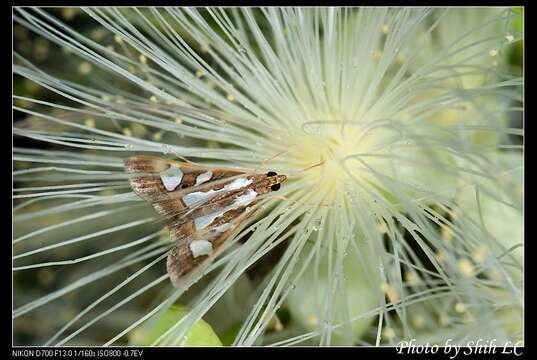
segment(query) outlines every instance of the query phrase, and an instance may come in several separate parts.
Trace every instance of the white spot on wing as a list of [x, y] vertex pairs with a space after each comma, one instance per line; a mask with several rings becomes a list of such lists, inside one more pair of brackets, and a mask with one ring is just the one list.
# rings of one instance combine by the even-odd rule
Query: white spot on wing
[[[218, 217], [222, 216], [226, 211], [237, 209], [241, 207], [249, 204], [256, 198], [257, 194], [254, 190], [250, 190], [242, 196], [237, 197], [233, 203], [226, 207], [222, 209], [203, 216], [198, 217], [194, 221], [196, 230], [200, 230], [205, 228], [209, 225]], [[224, 224], [218, 227], [225, 225]]]
[[203, 229], [209, 225], [218, 217], [222, 215], [223, 215], [226, 210], [227, 209], [222, 209], [224, 210], [214, 212], [197, 218], [194, 221], [196, 229], [199, 230]]
[[206, 171], [208, 172], [203, 173], [198, 176], [197, 175], [195, 186], [201, 185], [202, 184], [206, 182], [212, 178], [213, 174], [211, 171]]
[[232, 227], [232, 224], [230, 223], [225, 223], [223, 224], [218, 226], [214, 228], [214, 231], [219, 232], [224, 232], [228, 230]]
[[182, 199], [186, 206], [189, 206], [196, 203], [201, 203], [206, 201], [211, 198], [214, 194], [218, 192], [219, 191], [210, 190], [206, 192], [193, 192], [186, 195], [182, 198]]
[[236, 198], [234, 202], [231, 205], [231, 209], [236, 209], [240, 207], [245, 206], [249, 204], [256, 198], [257, 194], [254, 190], [249, 190], [247, 193]]
[[195, 240], [191, 242], [189, 246], [192, 254], [194, 258], [205, 255], [209, 255], [213, 249], [212, 245], [209, 241], [205, 240]]
[[177, 167], [173, 165], [171, 165], [168, 169], [160, 173], [161, 180], [163, 184], [167, 191], [173, 191], [181, 182], [183, 176], [183, 172]]
[[253, 180], [245, 178], [238, 178], [236, 179], [224, 187], [224, 189], [229, 190], [236, 190], [249, 185], [253, 182]]
[[[196, 203], [201, 203], [205, 202], [214, 196], [214, 194], [224, 191], [231, 191], [239, 189], [252, 183], [253, 180], [245, 178], [238, 178], [228, 184], [220, 190], [209, 190], [205, 192], [195, 192], [185, 195], [182, 199], [186, 206], [189, 206]], [[208, 173], [198, 175], [196, 182], [203, 175]], [[211, 175], [212, 178], [212, 172]]]

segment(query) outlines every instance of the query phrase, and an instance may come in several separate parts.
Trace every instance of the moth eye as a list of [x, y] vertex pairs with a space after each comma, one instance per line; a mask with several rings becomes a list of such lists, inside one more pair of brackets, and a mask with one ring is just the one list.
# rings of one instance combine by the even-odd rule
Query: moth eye
[[271, 190], [274, 191], [276, 191], [280, 189], [280, 184], [275, 184], [271, 186]]
[[269, 177], [274, 176], [278, 175], [277, 174], [277, 173], [273, 171], [269, 171], [266, 175]]

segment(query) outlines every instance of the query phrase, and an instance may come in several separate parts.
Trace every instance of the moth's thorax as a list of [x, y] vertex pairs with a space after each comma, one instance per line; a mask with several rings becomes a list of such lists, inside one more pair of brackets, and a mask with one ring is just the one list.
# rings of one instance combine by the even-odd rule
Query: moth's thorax
[[287, 179], [285, 175], [280, 175], [268, 176], [264, 174], [259, 174], [261, 175], [256, 175], [252, 176], [253, 183], [249, 186], [259, 194], [264, 194], [273, 191], [272, 188], [275, 184], [276, 185], [280, 184]]

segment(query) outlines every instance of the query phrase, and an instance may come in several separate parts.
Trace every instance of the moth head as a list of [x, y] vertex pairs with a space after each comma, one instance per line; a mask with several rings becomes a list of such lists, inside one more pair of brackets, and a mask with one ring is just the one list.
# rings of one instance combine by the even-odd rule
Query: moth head
[[284, 175], [279, 175], [275, 172], [273, 171], [269, 171], [266, 175], [271, 191], [276, 191], [280, 189], [280, 184], [288, 178]]

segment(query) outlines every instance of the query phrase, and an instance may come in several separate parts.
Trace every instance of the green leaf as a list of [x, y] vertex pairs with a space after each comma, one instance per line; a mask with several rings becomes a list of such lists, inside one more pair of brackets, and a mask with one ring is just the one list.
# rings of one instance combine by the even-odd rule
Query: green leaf
[[242, 324], [241, 323], [237, 323], [232, 326], [221, 336], [221, 340], [223, 345], [228, 346], [232, 344], [239, 332], [241, 328]]
[[513, 15], [514, 15], [510, 23], [510, 30], [514, 32], [522, 32], [524, 28], [523, 19], [523, 7], [517, 7], [512, 10]]
[[[150, 322], [144, 326], [135, 330], [130, 334], [129, 345], [142, 346], [147, 346], [151, 344], [181, 319], [190, 312], [187, 307], [180, 305], [173, 305], [168, 309], [156, 321]], [[177, 339], [170, 346], [222, 346], [222, 343], [209, 324], [201, 318], [192, 328], [190, 332], [186, 335], [186, 339]]]

